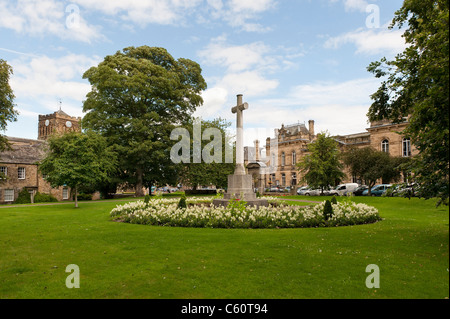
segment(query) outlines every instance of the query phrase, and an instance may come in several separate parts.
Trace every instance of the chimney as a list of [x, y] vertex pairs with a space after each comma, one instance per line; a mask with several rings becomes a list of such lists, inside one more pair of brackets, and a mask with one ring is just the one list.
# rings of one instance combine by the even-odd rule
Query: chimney
[[260, 161], [260, 157], [259, 142], [260, 144], [259, 140], [255, 140], [254, 142], [255, 152], [255, 161], [258, 162]]
[[309, 133], [312, 138], [315, 134], [314, 127], [315, 123], [314, 120], [309, 120]]

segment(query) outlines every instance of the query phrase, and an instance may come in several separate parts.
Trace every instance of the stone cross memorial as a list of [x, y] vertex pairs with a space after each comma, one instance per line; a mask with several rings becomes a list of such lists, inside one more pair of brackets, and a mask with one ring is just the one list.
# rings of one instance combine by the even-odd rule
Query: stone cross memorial
[[237, 105], [232, 108], [232, 113], [237, 115], [236, 147], [236, 166], [234, 174], [228, 176], [228, 187], [227, 191], [224, 195], [224, 199], [220, 199], [214, 200], [214, 205], [219, 206], [227, 206], [230, 200], [244, 200], [248, 205], [259, 206], [268, 206], [268, 201], [266, 200], [257, 198], [253, 188], [253, 180], [251, 175], [247, 174], [244, 164], [244, 147], [243, 124], [243, 112], [249, 108], [248, 103], [243, 103], [243, 95], [237, 95]]

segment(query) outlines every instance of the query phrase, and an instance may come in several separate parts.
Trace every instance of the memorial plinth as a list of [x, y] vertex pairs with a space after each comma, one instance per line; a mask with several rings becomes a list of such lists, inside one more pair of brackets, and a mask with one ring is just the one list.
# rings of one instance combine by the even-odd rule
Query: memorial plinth
[[231, 200], [238, 199], [247, 202], [247, 205], [260, 207], [261, 206], [268, 206], [268, 200], [257, 198], [253, 188], [253, 181], [252, 176], [246, 173], [244, 163], [243, 129], [243, 111], [249, 108], [248, 103], [243, 103], [243, 95], [237, 95], [237, 106], [232, 108], [232, 113], [237, 115], [236, 149], [236, 168], [234, 174], [228, 176], [228, 187], [227, 191], [224, 195], [224, 199], [217, 199], [212, 202], [216, 206], [227, 206]]

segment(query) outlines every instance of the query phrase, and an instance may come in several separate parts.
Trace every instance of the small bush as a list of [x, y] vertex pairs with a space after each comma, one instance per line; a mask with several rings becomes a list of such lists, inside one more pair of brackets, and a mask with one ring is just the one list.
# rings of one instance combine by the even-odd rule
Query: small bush
[[183, 209], [187, 208], [186, 197], [184, 196], [182, 196], [178, 203], [177, 208], [179, 209]]
[[150, 201], [150, 195], [146, 194], [148, 195], [145, 195], [144, 199], [144, 203], [145, 203], [147, 207]]
[[337, 200], [335, 196], [333, 196], [331, 200], [331, 204], [337, 204]]
[[24, 188], [19, 192], [18, 197], [15, 202], [17, 204], [24, 204], [31, 203], [31, 197], [29, 191], [25, 188]]
[[54, 202], [58, 202], [58, 200], [53, 196], [49, 194], [44, 194], [37, 192], [34, 198], [34, 202], [37, 203]]
[[328, 200], [326, 200], [323, 212], [323, 215], [326, 221], [328, 221], [333, 215], [333, 209], [330, 201]]
[[91, 194], [80, 193], [79, 195], [78, 193], [77, 199], [81, 201], [92, 200], [93, 195]]

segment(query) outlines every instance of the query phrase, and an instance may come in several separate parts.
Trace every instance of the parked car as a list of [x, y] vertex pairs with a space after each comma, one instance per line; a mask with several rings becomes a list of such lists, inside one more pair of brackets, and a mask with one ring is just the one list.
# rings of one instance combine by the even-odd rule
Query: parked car
[[304, 195], [309, 196], [319, 196], [320, 194], [320, 189], [309, 189], [304, 192]]
[[308, 186], [303, 186], [297, 189], [297, 194], [300, 195], [304, 195], [305, 193], [309, 188]]
[[385, 193], [385, 196], [396, 197], [412, 197], [419, 196], [420, 194], [420, 189], [417, 184], [414, 183], [410, 184], [406, 184], [405, 183], [401, 184], [393, 185], [388, 193]]
[[[380, 196], [388, 189], [393, 185], [390, 184], [378, 184], [380, 185], [375, 185], [371, 190], [371, 196]], [[363, 192], [363, 196], [367, 196], [368, 194], [368, 189]]]
[[[322, 194], [321, 189], [308, 189], [305, 193], [304, 195], [309, 196], [322, 196]], [[330, 190], [324, 189], [323, 192], [323, 196], [329, 196], [330, 194]]]
[[364, 191], [367, 190], [368, 190], [369, 187], [366, 185], [360, 185], [362, 186], [358, 186], [353, 192], [353, 195], [356, 196], [362, 196]]
[[345, 183], [347, 184], [342, 184], [338, 185], [335, 189], [331, 190], [329, 194], [333, 196], [334, 195], [339, 196], [343, 196], [347, 194], [348, 193], [352, 193], [358, 186], [358, 184], [356, 183]]

